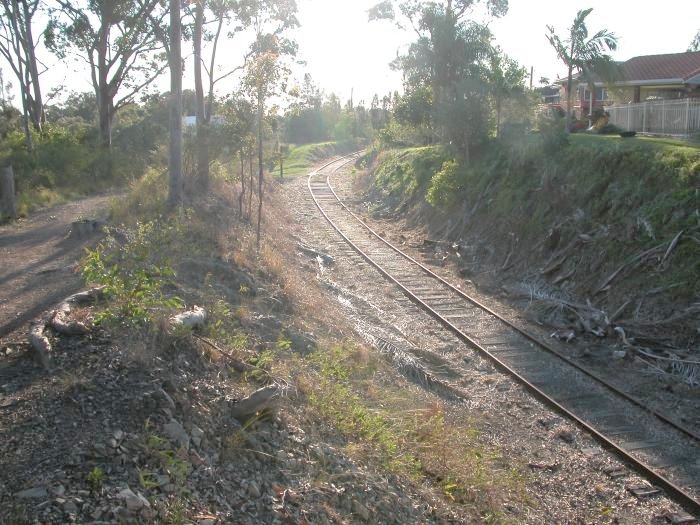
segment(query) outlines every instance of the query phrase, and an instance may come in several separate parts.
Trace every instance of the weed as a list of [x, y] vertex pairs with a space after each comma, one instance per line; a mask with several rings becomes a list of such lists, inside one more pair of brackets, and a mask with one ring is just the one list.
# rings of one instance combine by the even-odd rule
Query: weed
[[137, 470], [139, 482], [140, 486], [144, 489], [149, 490], [159, 486], [159, 483], [157, 479], [157, 473], [139, 468]]
[[101, 490], [104, 481], [105, 475], [104, 471], [100, 467], [96, 466], [90, 472], [87, 476], [86, 480], [91, 489], [95, 492], [97, 492]]
[[[186, 493], [185, 483], [191, 471], [192, 467], [188, 460], [184, 449], [178, 450], [174, 449], [168, 440], [154, 433], [150, 433], [146, 439], [145, 446], [150, 456], [155, 462], [169, 477], [171, 481], [177, 488], [179, 493]], [[142, 486], [147, 485], [153, 482], [152, 471], [143, 470], [139, 472], [139, 480]]]
[[414, 408], [416, 400], [411, 398], [404, 387], [384, 383], [378, 384], [377, 372], [382, 365], [360, 346], [339, 345], [315, 352], [303, 359], [317, 369], [319, 377], [314, 380], [301, 379], [303, 390], [313, 411], [328, 421], [349, 440], [348, 451], [370, 453], [373, 460], [390, 471], [407, 475], [415, 479], [434, 479], [445, 498], [458, 504], [476, 504], [493, 523], [502, 523], [501, 515], [495, 511], [505, 499], [525, 499], [524, 482], [520, 469], [505, 464], [502, 453], [479, 444], [479, 432], [467, 422], [449, 423], [444, 407], [436, 402], [419, 411]]

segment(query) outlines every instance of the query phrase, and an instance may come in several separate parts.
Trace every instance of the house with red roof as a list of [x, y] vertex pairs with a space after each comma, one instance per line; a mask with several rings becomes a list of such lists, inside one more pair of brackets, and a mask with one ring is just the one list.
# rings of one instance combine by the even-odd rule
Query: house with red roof
[[[635, 57], [619, 64], [619, 73], [616, 81], [610, 83], [599, 80], [594, 83], [595, 90], [590, 90], [587, 83], [576, 81], [575, 87], [576, 91], [573, 102], [574, 112], [580, 117], [589, 114], [591, 108], [614, 105], [635, 103], [658, 100], [700, 99], [700, 51]], [[561, 104], [566, 110], [566, 79], [559, 79]]]

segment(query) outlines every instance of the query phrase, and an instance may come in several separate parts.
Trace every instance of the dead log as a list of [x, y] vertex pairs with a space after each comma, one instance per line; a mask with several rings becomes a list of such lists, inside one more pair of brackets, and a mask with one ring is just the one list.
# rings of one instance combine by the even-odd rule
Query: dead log
[[80, 219], [71, 223], [71, 226], [69, 236], [73, 238], [81, 238], [86, 237], [98, 232], [106, 225], [106, 221], [98, 219]]
[[194, 330], [194, 329], [203, 327], [207, 319], [207, 312], [202, 308], [196, 305], [191, 309], [171, 317], [169, 321], [170, 321], [171, 326], [176, 327], [182, 326]]
[[66, 299], [51, 313], [47, 324], [56, 332], [66, 335], [83, 335], [89, 333], [90, 328], [82, 322], [69, 320], [69, 316], [73, 308], [76, 306], [87, 304], [93, 302], [99, 298], [103, 297], [104, 292], [102, 287], [99, 287], [77, 293], [70, 296]]
[[45, 321], [39, 321], [31, 327], [29, 335], [29, 343], [39, 362], [45, 370], [49, 370], [49, 355], [52, 349], [51, 345], [48, 339], [44, 334], [44, 332], [46, 325]]
[[283, 397], [287, 390], [287, 387], [277, 384], [272, 384], [259, 389], [255, 391], [248, 396], [234, 403], [231, 407], [231, 415], [237, 419], [246, 418], [262, 411], [271, 409], [281, 397]]
[[12, 220], [17, 218], [17, 213], [15, 191], [14, 175], [12, 165], [4, 167], [0, 176], [0, 214], [8, 217]]
[[59, 306], [53, 313], [49, 322], [52, 329], [59, 333], [66, 335], [83, 335], [89, 332], [89, 328], [84, 323], [77, 321], [72, 321], [68, 318], [72, 308], [69, 302], [62, 302]]
[[89, 303], [103, 296], [103, 287], [98, 287], [74, 294], [65, 299], [55, 310], [51, 311], [48, 315], [33, 323], [29, 332], [28, 341], [38, 360], [45, 369], [49, 370], [49, 355], [52, 350], [50, 342], [44, 333], [46, 328], [50, 327], [57, 332], [68, 335], [78, 335], [88, 333], [90, 329], [83, 323], [71, 321], [68, 316], [74, 306]]

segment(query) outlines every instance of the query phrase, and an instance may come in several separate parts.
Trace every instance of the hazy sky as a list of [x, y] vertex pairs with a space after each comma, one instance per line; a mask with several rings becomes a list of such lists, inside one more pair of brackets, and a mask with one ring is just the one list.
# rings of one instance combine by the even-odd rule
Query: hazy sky
[[[619, 48], [613, 55], [616, 60], [624, 60], [639, 55], [684, 52], [700, 27], [700, 0], [674, 0], [662, 4], [641, 0], [510, 0], [509, 12], [504, 18], [493, 20], [489, 24], [495, 36], [495, 41], [510, 56], [527, 68], [534, 67], [534, 85], [542, 75], [553, 79], [566, 73], [545, 37], [546, 25], [551, 25], [562, 35], [570, 25], [578, 10], [592, 6], [593, 11], [586, 20], [590, 31], [608, 28], [619, 36]], [[328, 92], [334, 91], [344, 99], [349, 97], [351, 87], [355, 87], [355, 100], [366, 99], [368, 103], [373, 93], [384, 93], [401, 87], [400, 75], [389, 70], [388, 64], [399, 50], [404, 50], [414, 35], [396, 30], [387, 22], [367, 22], [366, 10], [377, 0], [299, 0], [301, 30], [298, 36], [302, 56], [308, 62], [308, 69], [319, 84]]]
[[[613, 55], [616, 60], [623, 60], [639, 55], [685, 51], [700, 26], [700, 0], [676, 0], [654, 5], [644, 0], [563, 0], [557, 3], [550, 0], [510, 0], [510, 8], [506, 17], [489, 21], [496, 43], [526, 68], [534, 67], [534, 84], [543, 76], [553, 79], [566, 72], [545, 38], [546, 25], [553, 25], [559, 34], [564, 34], [579, 8], [594, 7], [588, 19], [589, 30], [610, 29], [619, 36], [619, 48]], [[298, 0], [300, 27], [295, 33], [300, 52], [299, 58], [307, 63], [297, 68], [299, 78], [307, 71], [326, 93], [334, 92], [346, 101], [354, 87], [354, 102], [364, 101], [369, 104], [374, 93], [382, 95], [401, 88], [401, 74], [390, 70], [389, 63], [400, 52], [404, 52], [415, 34], [398, 30], [388, 22], [367, 22], [367, 10], [378, 0]], [[45, 51], [40, 54], [52, 68], [43, 78], [45, 92], [59, 84], [65, 85], [62, 93], [91, 90], [89, 75], [79, 60], [59, 62]], [[242, 54], [239, 44], [222, 42], [220, 56], [231, 64], [237, 64]], [[184, 84], [185, 88], [192, 88], [192, 58], [188, 58]], [[166, 73], [156, 87], [164, 92], [170, 86]], [[6, 81], [11, 80], [16, 85], [7, 66], [0, 63]], [[183, 43], [183, 54], [191, 56], [191, 43]], [[234, 89], [233, 81], [220, 84], [223, 91]], [[15, 88], [15, 103], [19, 102]]]

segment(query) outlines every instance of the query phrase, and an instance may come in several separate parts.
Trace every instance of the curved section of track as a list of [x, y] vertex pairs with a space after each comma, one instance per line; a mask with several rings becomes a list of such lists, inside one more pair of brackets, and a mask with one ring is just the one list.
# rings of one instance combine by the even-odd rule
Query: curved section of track
[[[388, 280], [398, 287], [407, 297], [470, 346], [487, 357], [499, 368], [511, 376], [541, 400], [585, 429], [607, 448], [614, 451], [631, 466], [665, 491], [689, 511], [700, 516], [700, 437], [599, 378], [591, 371], [570, 360], [545, 343], [500, 316], [406, 254], [375, 232], [346, 206], [337, 195], [330, 182], [330, 175], [357, 158], [356, 153], [324, 165], [308, 177], [308, 189], [321, 214], [346, 242]], [[630, 487], [630, 491], [640, 496], [653, 493], [652, 487]], [[673, 443], [668, 443], [669, 432], [673, 437]]]

